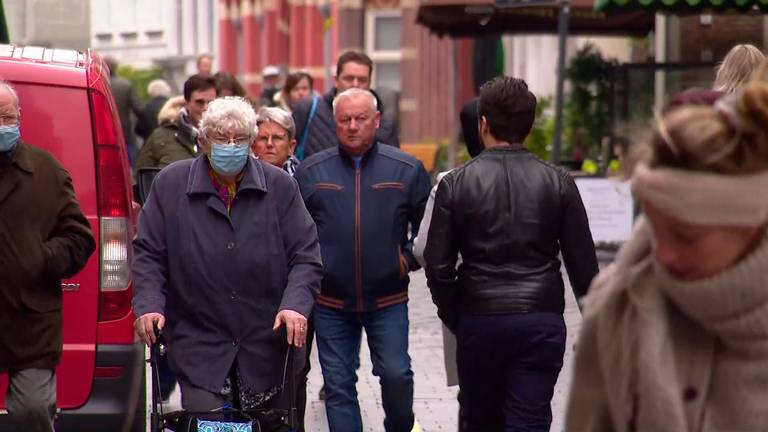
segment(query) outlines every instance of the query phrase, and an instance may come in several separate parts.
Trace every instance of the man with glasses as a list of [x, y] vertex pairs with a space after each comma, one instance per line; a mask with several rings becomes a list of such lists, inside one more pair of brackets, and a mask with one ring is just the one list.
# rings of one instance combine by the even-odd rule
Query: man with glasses
[[214, 78], [200, 75], [192, 75], [184, 84], [184, 93], [185, 105], [181, 110], [176, 121], [159, 126], [150, 136], [139, 151], [136, 167], [137, 171], [143, 168], [162, 168], [176, 161], [195, 157], [198, 152], [197, 145], [198, 125], [203, 113], [207, 108], [209, 103], [217, 97]]
[[373, 362], [373, 373], [380, 378], [385, 416], [384, 429], [388, 432], [406, 432], [420, 429], [413, 415], [413, 375], [408, 349], [408, 273], [419, 267], [412, 253], [413, 239], [420, 224], [431, 185], [424, 167], [416, 158], [377, 141], [376, 133], [381, 117], [375, 96], [365, 89], [352, 88], [339, 94], [333, 101], [338, 147], [327, 149], [304, 160], [295, 174], [305, 203], [318, 228], [324, 267], [324, 277], [314, 313], [319, 357], [326, 389], [326, 411], [331, 432], [361, 431], [362, 423], [355, 385], [357, 378], [362, 328], [366, 331]]
[[5, 400], [15, 431], [52, 432], [56, 406], [56, 385], [55, 368], [60, 360], [62, 349], [62, 300], [61, 279], [72, 277], [82, 269], [96, 247], [89, 224], [76, 199], [70, 175], [50, 154], [21, 140], [19, 125], [19, 100], [15, 91], [7, 82], [0, 80], [0, 373], [8, 373], [10, 379]]

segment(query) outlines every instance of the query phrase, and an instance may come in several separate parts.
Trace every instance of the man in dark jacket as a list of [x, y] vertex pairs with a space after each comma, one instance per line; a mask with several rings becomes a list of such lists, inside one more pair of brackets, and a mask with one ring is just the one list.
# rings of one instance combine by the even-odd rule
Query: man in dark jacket
[[117, 76], [118, 62], [114, 57], [108, 56], [103, 59], [109, 68], [110, 78], [110, 82], [115, 103], [118, 111], [131, 167], [135, 167], [136, 157], [138, 150], [133, 124], [132, 114], [139, 118], [143, 108], [136, 94], [136, 92], [131, 82]]
[[[498, 77], [481, 87], [478, 112], [480, 137], [485, 149], [479, 156], [445, 176], [438, 187], [425, 253], [425, 268], [429, 287], [441, 319], [457, 336], [457, 353], [462, 431], [496, 431], [509, 430], [548, 431], [551, 423], [550, 401], [563, 360], [566, 336], [564, 319], [564, 288], [558, 254], [562, 254], [576, 298], [582, 297], [599, 269], [585, 211], [574, 181], [565, 170], [547, 165], [521, 146], [534, 122], [536, 99], [521, 79]], [[455, 267], [459, 253], [463, 261], [459, 270]]]
[[156, 129], [142, 147], [139, 153], [136, 165], [136, 170], [143, 168], [162, 168], [176, 161], [195, 157], [197, 153], [197, 128], [203, 113], [207, 108], [209, 103], [216, 98], [216, 90], [214, 78], [192, 75], [184, 84], [184, 94], [185, 104], [175, 122], [162, 125]]
[[[334, 120], [332, 103], [337, 94], [351, 88], [358, 88], [371, 91], [372, 94], [376, 95], [370, 88], [373, 69], [373, 62], [366, 54], [353, 51], [349, 51], [342, 54], [338, 60], [335, 81], [335, 87], [321, 98], [314, 96], [300, 102], [292, 112], [296, 126], [297, 147], [295, 153], [298, 159], [301, 160], [325, 149], [338, 147], [339, 142], [336, 133], [336, 125]], [[397, 128], [391, 118], [387, 115], [377, 95], [377, 107], [381, 115], [380, 125], [376, 132], [375, 140], [379, 143], [396, 147], [400, 146]]]
[[16, 431], [52, 432], [56, 405], [56, 382], [54, 369], [59, 362], [62, 350], [62, 300], [61, 279], [71, 277], [80, 271], [96, 247], [89, 224], [77, 202], [69, 174], [50, 154], [19, 140], [19, 106], [17, 94], [8, 83], [0, 80], [0, 373], [9, 373], [10, 381], [5, 400]]
[[355, 88], [339, 94], [333, 102], [339, 146], [322, 151], [305, 160], [295, 174], [308, 210], [317, 224], [324, 265], [324, 276], [315, 311], [315, 320], [318, 350], [326, 389], [326, 410], [331, 431], [360, 431], [362, 424], [355, 386], [359, 357], [361, 330], [365, 328], [373, 360], [373, 373], [380, 377], [386, 431], [408, 432], [414, 427], [413, 404], [413, 375], [408, 354], [408, 272], [419, 267], [412, 253], [412, 240], [420, 223], [430, 188], [429, 178], [420, 161], [391, 146], [382, 145], [374, 139], [381, 115], [376, 109], [376, 98], [369, 91]]

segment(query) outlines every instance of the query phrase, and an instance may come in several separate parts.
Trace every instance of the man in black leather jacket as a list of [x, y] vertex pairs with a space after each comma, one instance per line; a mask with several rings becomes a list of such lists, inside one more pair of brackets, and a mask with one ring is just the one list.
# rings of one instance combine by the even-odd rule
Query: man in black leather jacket
[[[598, 267], [585, 210], [574, 181], [566, 171], [543, 162], [523, 147], [522, 143], [532, 128], [537, 100], [522, 80], [499, 76], [481, 87], [478, 109], [478, 126], [485, 149], [479, 156], [445, 176], [438, 187], [425, 253], [425, 268], [429, 287], [440, 318], [457, 336], [457, 358], [460, 389], [461, 431], [498, 431], [507, 430], [548, 431], [551, 423], [550, 401], [563, 360], [566, 336], [564, 318], [564, 288], [558, 256], [561, 252], [576, 298], [584, 295]], [[457, 271], [456, 263], [459, 252], [463, 260]]]

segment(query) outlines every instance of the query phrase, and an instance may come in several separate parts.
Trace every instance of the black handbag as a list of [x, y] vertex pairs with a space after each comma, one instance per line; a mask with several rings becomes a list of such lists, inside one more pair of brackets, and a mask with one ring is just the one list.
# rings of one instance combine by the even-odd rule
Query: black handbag
[[[284, 366], [284, 371], [280, 396], [289, 399], [288, 409], [270, 409], [239, 410], [232, 408], [224, 408], [209, 412], [189, 412], [182, 410], [169, 413], [163, 413], [160, 391], [158, 364], [160, 352], [159, 341], [151, 346], [149, 362], [152, 370], [152, 395], [151, 432], [167, 431], [182, 432], [294, 432], [298, 430], [297, 413], [295, 393], [294, 351], [292, 345], [288, 345]], [[159, 333], [155, 328], [155, 335]]]

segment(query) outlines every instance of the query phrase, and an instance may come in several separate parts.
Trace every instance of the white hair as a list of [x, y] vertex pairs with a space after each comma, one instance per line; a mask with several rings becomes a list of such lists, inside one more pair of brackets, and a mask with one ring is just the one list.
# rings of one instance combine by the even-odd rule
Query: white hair
[[156, 79], [151, 81], [148, 85], [147, 91], [150, 97], [156, 97], [160, 96], [165, 97], [170, 97], [171, 89], [169, 85], [165, 80], [161, 79]]
[[14, 87], [7, 81], [1, 78], [0, 79], [0, 88], [5, 88], [11, 95], [14, 100], [15, 106], [17, 110], [18, 111], [20, 107], [19, 104], [19, 100], [18, 95]]
[[332, 103], [334, 115], [336, 112], [338, 103], [341, 99], [348, 98], [352, 98], [360, 96], [365, 96], [369, 98], [371, 102], [371, 106], [374, 111], [378, 111], [378, 102], [376, 97], [373, 93], [368, 90], [357, 88], [350, 88], [337, 95], [334, 99]]
[[272, 122], [282, 127], [287, 133], [289, 142], [295, 138], [296, 129], [294, 120], [291, 114], [283, 109], [278, 107], [263, 107], [258, 111], [257, 116], [256, 125], [258, 126], [264, 123]]
[[228, 97], [218, 98], [212, 101], [208, 106], [207, 110], [203, 113], [200, 124], [200, 131], [204, 136], [209, 132], [217, 131], [222, 132], [228, 132], [234, 130], [240, 133], [248, 133], [250, 141], [255, 137], [256, 123], [256, 115], [250, 104], [243, 97], [229, 96]]

